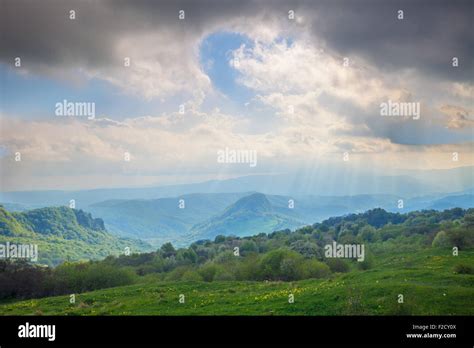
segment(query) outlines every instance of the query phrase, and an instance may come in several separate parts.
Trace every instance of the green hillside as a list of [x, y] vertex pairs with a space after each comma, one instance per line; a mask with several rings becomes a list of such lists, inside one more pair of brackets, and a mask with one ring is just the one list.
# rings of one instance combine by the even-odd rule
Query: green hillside
[[[348, 273], [337, 273], [327, 279], [312, 279], [292, 282], [270, 281], [216, 281], [212, 282], [194, 281], [157, 281], [151, 277], [145, 277], [138, 284], [89, 292], [77, 295], [75, 304], [69, 304], [69, 295], [5, 303], [0, 305], [0, 314], [5, 315], [389, 315], [474, 315], [474, 307], [471, 302], [474, 297], [474, 275], [455, 273], [456, 264], [474, 264], [474, 250], [462, 252], [455, 258], [449, 250], [428, 249], [417, 252], [391, 253], [374, 259], [377, 266], [369, 270], [355, 269]], [[180, 293], [185, 295], [185, 304], [178, 303]], [[404, 303], [400, 304], [397, 300], [400, 293], [404, 295]], [[294, 303], [288, 303], [289, 293], [294, 295]]]
[[89, 213], [65, 207], [51, 207], [31, 210], [23, 212], [10, 213], [0, 206], [0, 243], [31, 244], [37, 244], [39, 256], [38, 261], [41, 264], [55, 265], [67, 260], [100, 259], [112, 254], [116, 255], [124, 252], [125, 248], [129, 247], [132, 252], [145, 251], [150, 250], [150, 246], [137, 240], [118, 238], [107, 232], [102, 219], [93, 218]]
[[[473, 314], [472, 300], [474, 293], [474, 209], [455, 208], [441, 212], [432, 210], [402, 214], [375, 209], [363, 213], [331, 218], [293, 231], [284, 230], [244, 237], [219, 235], [213, 240], [203, 240], [193, 243], [189, 247], [176, 249], [169, 242], [153, 252], [129, 255], [111, 256], [99, 261], [79, 262], [66, 262], [54, 268], [37, 266], [19, 262], [0, 261], [0, 314], [123, 314], [210, 315], [221, 314], [236, 315], [245, 314], [268, 315], [297, 314], [313, 315], [372, 314], [424, 314], [447, 315]], [[358, 262], [355, 257], [333, 258], [325, 253], [326, 246], [336, 243], [356, 244], [365, 246], [364, 259]], [[82, 223], [99, 228], [101, 222], [80, 214]], [[44, 233], [50, 231], [48, 223], [40, 223], [38, 228]], [[78, 303], [69, 304], [69, 294], [78, 294]], [[251, 206], [261, 212], [266, 212], [268, 208], [264, 201], [259, 207]], [[250, 202], [243, 201], [236, 211], [245, 210]], [[14, 221], [6, 214], [5, 224], [16, 225]], [[178, 303], [180, 293], [185, 296], [185, 303]], [[295, 296], [295, 303], [288, 303], [290, 293]], [[33, 226], [39, 221], [30, 221]]]

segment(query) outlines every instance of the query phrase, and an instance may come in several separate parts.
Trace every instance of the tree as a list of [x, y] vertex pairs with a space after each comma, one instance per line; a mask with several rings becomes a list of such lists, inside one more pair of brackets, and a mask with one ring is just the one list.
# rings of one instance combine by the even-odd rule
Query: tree
[[173, 243], [167, 242], [161, 246], [160, 250], [163, 254], [164, 257], [167, 258], [176, 254], [176, 251], [172, 244]]
[[440, 248], [449, 247], [450, 245], [449, 239], [447, 233], [444, 231], [439, 231], [434, 238], [432, 243], [432, 247], [438, 247]]
[[245, 256], [251, 253], [257, 253], [258, 251], [258, 247], [256, 243], [254, 241], [250, 240], [246, 240], [241, 244], [240, 249], [240, 254], [243, 256]]
[[211, 282], [214, 280], [215, 274], [223, 267], [212, 262], [208, 262], [200, 267], [198, 271], [204, 281]]
[[307, 258], [319, 258], [322, 256], [320, 248], [316, 243], [308, 242], [310, 241], [301, 240], [297, 240], [290, 245], [290, 249], [295, 251]]
[[451, 246], [456, 246], [461, 249], [472, 247], [474, 244], [474, 229], [472, 228], [456, 227], [447, 232], [448, 239]]
[[179, 249], [176, 254], [177, 261], [181, 263], [189, 264], [191, 263], [192, 264], [196, 263], [198, 259], [198, 255], [196, 253], [192, 248], [187, 248], [189, 249]]
[[215, 238], [214, 243], [221, 243], [225, 242], [226, 238], [224, 235], [217, 235]]
[[277, 280], [290, 280], [295, 279], [298, 275], [295, 276], [292, 272], [297, 272], [298, 262], [301, 262], [303, 258], [301, 255], [293, 251], [285, 249], [278, 249], [269, 252], [263, 256], [260, 264], [261, 274], [264, 279]]
[[359, 234], [360, 238], [364, 241], [371, 242], [375, 241], [376, 235], [376, 229], [373, 227], [369, 225], [366, 225], [360, 229]]
[[474, 228], [474, 212], [468, 212], [470, 213], [466, 213], [463, 220], [464, 220], [464, 226], [467, 228]]

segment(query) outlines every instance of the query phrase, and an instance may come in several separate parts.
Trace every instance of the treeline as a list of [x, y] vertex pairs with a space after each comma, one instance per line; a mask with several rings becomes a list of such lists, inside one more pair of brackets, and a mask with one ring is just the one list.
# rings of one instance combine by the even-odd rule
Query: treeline
[[45, 267], [30, 264], [24, 261], [15, 260], [17, 261], [0, 261], [0, 299], [13, 298], [36, 298], [57, 295], [79, 293], [104, 288], [131, 284], [136, 280], [136, 275], [134, 271], [130, 269], [114, 267], [101, 262], [73, 263], [65, 263], [55, 268]]
[[[344, 217], [332, 218], [319, 223], [301, 228], [293, 232], [286, 230], [244, 238], [229, 236], [217, 236], [214, 241], [205, 240], [194, 243], [189, 247], [176, 250], [170, 243], [164, 244], [157, 252], [130, 256], [108, 257], [104, 262], [117, 267], [133, 267], [139, 275], [158, 274], [160, 280], [202, 280], [206, 281], [223, 280], [277, 280], [286, 281], [326, 277], [335, 272], [346, 272], [355, 267], [365, 270], [371, 268], [375, 261], [374, 254], [391, 251], [412, 250], [427, 247], [451, 248], [455, 246], [460, 250], [474, 247], [474, 209], [465, 210], [456, 208], [440, 212], [434, 210], [401, 214], [387, 212], [382, 209], [374, 209], [362, 214], [354, 214]], [[367, 246], [363, 262], [324, 258], [324, 246], [334, 241], [341, 244], [363, 244]]]
[[[185, 256], [181, 254], [179, 250], [171, 251], [172, 255], [164, 256], [165, 253], [170, 253], [171, 246], [167, 244], [144, 263], [140, 256], [136, 254], [134, 262], [130, 258], [125, 261], [121, 258], [110, 258], [104, 261], [117, 267], [133, 264], [138, 275], [156, 274], [159, 280], [208, 281], [249, 280], [290, 281], [303, 279], [328, 277], [333, 272], [347, 272], [350, 268], [349, 262], [341, 259], [326, 259], [324, 262], [314, 257], [305, 257], [296, 251], [286, 248], [280, 248], [260, 254], [256, 252], [245, 252], [236, 257], [236, 252], [229, 250], [219, 252], [216, 256], [206, 260], [199, 257], [197, 253], [192, 251]], [[206, 244], [201, 246], [206, 248]]]
[[[217, 236], [214, 241], [206, 240], [195, 242], [187, 248], [176, 249], [168, 242], [155, 252], [107, 257], [102, 261], [82, 263], [66, 263], [53, 269], [17, 263], [4, 263], [0, 272], [0, 297], [37, 297], [80, 292], [102, 288], [130, 284], [141, 279], [179, 281], [224, 281], [228, 280], [283, 281], [330, 277], [334, 272], [347, 272], [353, 269], [369, 269], [375, 264], [377, 253], [434, 247], [445, 248], [457, 247], [461, 250], [474, 247], [474, 209], [465, 210], [457, 208], [440, 212], [431, 210], [404, 214], [389, 213], [381, 209], [374, 209], [362, 214], [353, 214], [343, 217], [332, 218], [319, 223], [301, 228], [293, 232], [285, 230], [249, 237]], [[324, 257], [324, 246], [335, 241], [341, 244], [365, 244], [365, 258], [363, 262]]]

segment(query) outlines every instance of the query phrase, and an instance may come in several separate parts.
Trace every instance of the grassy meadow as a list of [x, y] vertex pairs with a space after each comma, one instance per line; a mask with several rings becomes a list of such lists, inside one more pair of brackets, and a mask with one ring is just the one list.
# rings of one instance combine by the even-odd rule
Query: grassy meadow
[[[453, 256], [451, 250], [430, 248], [414, 252], [393, 253], [375, 257], [375, 266], [367, 270], [360, 270], [353, 264], [350, 273], [334, 273], [329, 279], [311, 279], [291, 282], [273, 281], [216, 281], [212, 282], [194, 281], [162, 281], [151, 275], [145, 276], [136, 284], [93, 291], [76, 295], [76, 304], [71, 304], [69, 295], [17, 301], [7, 300], [0, 304], [0, 315], [263, 315], [425, 315], [474, 315], [474, 274], [459, 274], [454, 271], [457, 264], [474, 264], [474, 251], [460, 251], [459, 256]], [[294, 303], [289, 303], [289, 294], [294, 294]], [[403, 294], [403, 303], [398, 302], [398, 294]], [[179, 302], [180, 294], [184, 294], [184, 303]]]

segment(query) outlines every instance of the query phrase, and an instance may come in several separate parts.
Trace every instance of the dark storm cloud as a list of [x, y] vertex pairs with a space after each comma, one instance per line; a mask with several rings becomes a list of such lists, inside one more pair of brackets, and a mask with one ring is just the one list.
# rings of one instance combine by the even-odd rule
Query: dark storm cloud
[[[395, 0], [381, 1], [375, 0], [353, 1], [336, 1], [319, 2], [314, 8], [317, 16], [313, 22], [313, 33], [325, 40], [330, 47], [348, 56], [354, 53], [368, 59], [383, 70], [396, 70], [402, 68], [414, 68], [422, 72], [438, 75], [443, 78], [453, 80], [472, 80], [474, 71], [474, 39], [473, 30], [474, 2], [467, 0]], [[453, 57], [458, 57], [460, 62], [459, 69], [453, 69], [451, 63]], [[397, 18], [397, 10], [403, 10], [404, 16], [403, 21]]]
[[[116, 60], [114, 49], [116, 43], [124, 35], [147, 33], [155, 31], [168, 32], [170, 39], [183, 40], [187, 37], [199, 35], [208, 27], [225, 20], [226, 15], [231, 17], [234, 13], [251, 16], [253, 11], [259, 5], [251, 6], [253, 1], [109, 1], [68, 1], [50, 0], [42, 1], [20, 0], [2, 0], [0, 15], [0, 28], [2, 32], [2, 46], [0, 60], [12, 65], [14, 57], [22, 57], [25, 63], [43, 65], [47, 67], [56, 67], [76, 65], [87, 66], [103, 66]], [[178, 12], [181, 8], [186, 11], [186, 22], [178, 22]], [[76, 20], [69, 20], [69, 10], [76, 10]]]
[[[345, 56], [357, 55], [366, 58], [382, 70], [393, 71], [405, 68], [413, 68], [423, 73], [437, 76], [442, 79], [471, 81], [474, 73], [472, 22], [474, 2], [465, 0], [391, 0], [385, 1], [373, 0], [351, 1], [346, 0], [316, 1], [235, 1], [231, 0], [165, 1], [140, 0], [136, 1], [62, 1], [2, 0], [0, 15], [2, 38], [1, 61], [11, 65], [14, 57], [20, 56], [30, 67], [57, 68], [74, 66], [99, 67], [116, 62], [115, 45], [124, 34], [159, 31], [167, 32], [172, 39], [185, 41], [190, 37], [197, 37], [211, 28], [223, 26], [234, 18], [251, 19], [264, 13], [270, 16], [286, 16], [288, 9], [293, 9], [311, 23], [312, 34], [325, 42], [328, 47]], [[186, 19], [183, 23], [177, 20], [177, 12], [181, 9], [186, 10]], [[454, 55], [460, 59], [460, 67], [456, 69], [451, 68], [451, 60]], [[77, 19], [71, 22], [67, 16], [70, 9], [77, 10]], [[396, 18], [398, 9], [404, 10], [405, 19], [401, 21]], [[249, 25], [259, 25], [259, 22], [249, 21]]]
[[[43, 64], [55, 67], [59, 66], [79, 63], [86, 64], [93, 61], [99, 64], [108, 62], [111, 58], [111, 45], [116, 35], [120, 35], [120, 27], [119, 22], [111, 21], [112, 13], [98, 1], [94, 4], [83, 2], [49, 1], [2, 1], [1, 21], [2, 41], [1, 60], [11, 65], [14, 57], [21, 57], [25, 64]], [[70, 9], [76, 10], [78, 18], [74, 22], [68, 19]]]

